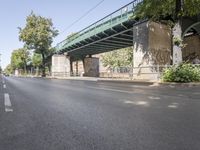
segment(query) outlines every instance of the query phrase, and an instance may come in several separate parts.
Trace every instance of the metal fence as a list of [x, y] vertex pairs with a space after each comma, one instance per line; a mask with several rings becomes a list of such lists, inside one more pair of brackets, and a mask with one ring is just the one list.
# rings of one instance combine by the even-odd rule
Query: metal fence
[[126, 78], [133, 79], [138, 77], [139, 76], [147, 76], [154, 75], [158, 77], [156, 78], [160, 78], [161, 75], [165, 69], [171, 67], [171, 65], [154, 65], [152, 66], [148, 66], [132, 67], [116, 67], [110, 68], [107, 70], [103, 72], [100, 72], [100, 77], [115, 78]]
[[[165, 69], [172, 67], [172, 65], [151, 65], [153, 66], [149, 66], [131, 67], [116, 67], [108, 68], [107, 70], [99, 72], [99, 76], [103, 78], [115, 78], [130, 79], [134, 79], [138, 77], [142, 77], [146, 76], [147, 77], [154, 76], [154, 79], [158, 79], [159, 80], [162, 76], [163, 73]], [[84, 72], [52, 72], [52, 76], [66, 77], [73, 76], [84, 76]], [[192, 66], [199, 67], [200, 69], [200, 64], [195, 64]]]

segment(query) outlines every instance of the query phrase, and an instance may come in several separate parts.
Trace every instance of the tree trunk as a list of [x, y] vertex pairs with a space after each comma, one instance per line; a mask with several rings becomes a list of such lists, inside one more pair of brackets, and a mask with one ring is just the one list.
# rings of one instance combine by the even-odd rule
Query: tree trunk
[[45, 57], [43, 52], [42, 55], [42, 69], [41, 67], [42, 71], [42, 77], [46, 77], [45, 68]]
[[24, 66], [24, 74], [26, 75], [27, 74], [26, 63], [25, 61]]
[[48, 69], [50, 77], [51, 75], [51, 66], [52, 65], [48, 64]]
[[182, 43], [182, 39], [183, 41], [182, 36], [181, 21], [179, 20], [175, 25], [173, 29], [173, 65], [176, 65], [182, 63], [182, 48], [181, 50]]
[[173, 65], [176, 65], [182, 63], [183, 59], [182, 61], [182, 47], [181, 49], [183, 39], [182, 38], [182, 29], [181, 25], [182, 23], [182, 19], [179, 15], [179, 14], [182, 10], [183, 6], [183, 0], [176, 0], [176, 7], [175, 16], [175, 20], [177, 20], [173, 29]]
[[37, 65], [36, 70], [36, 76], [40, 75], [39, 74], [39, 67]]

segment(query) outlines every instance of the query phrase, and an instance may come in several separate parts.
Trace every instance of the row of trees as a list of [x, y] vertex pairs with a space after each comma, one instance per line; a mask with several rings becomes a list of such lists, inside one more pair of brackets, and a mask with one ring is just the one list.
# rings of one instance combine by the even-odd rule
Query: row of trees
[[[20, 48], [18, 49], [13, 51], [11, 55], [11, 63], [7, 66], [5, 70], [9, 74], [13, 73], [16, 69], [21, 70], [23, 74], [27, 74], [27, 70], [29, 71], [33, 69], [38, 68], [35, 70], [40, 70], [42, 66], [42, 59], [41, 54], [33, 53], [32, 53], [28, 50], [25, 48]], [[38, 75], [38, 72], [37, 73]]]
[[49, 57], [53, 54], [54, 50], [51, 46], [54, 36], [55, 38], [58, 34], [58, 30], [56, 30], [53, 26], [52, 20], [44, 17], [38, 16], [31, 12], [31, 13], [26, 19], [26, 24], [24, 28], [19, 27], [19, 40], [23, 42], [24, 42], [24, 47], [13, 51], [11, 58], [11, 64], [7, 66], [6, 70], [10, 72], [12, 72], [16, 69], [23, 69], [25, 74], [27, 71], [27, 67], [33, 66], [36, 67], [41, 68], [42, 72], [42, 76], [46, 76], [45, 69], [49, 63]]
[[102, 55], [102, 62], [105, 68], [106, 67], [110, 68], [117, 67], [131, 67], [133, 63], [133, 48], [131, 47], [127, 47], [129, 48], [125, 48], [109, 52], [106, 53]]

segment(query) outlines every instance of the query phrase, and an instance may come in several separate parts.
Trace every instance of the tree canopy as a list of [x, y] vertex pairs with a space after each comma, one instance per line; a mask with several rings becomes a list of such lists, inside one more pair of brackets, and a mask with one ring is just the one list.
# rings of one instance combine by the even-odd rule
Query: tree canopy
[[26, 18], [26, 26], [23, 28], [18, 28], [20, 29], [19, 34], [19, 40], [25, 42], [25, 46], [27, 46], [29, 50], [34, 49], [35, 54], [36, 53], [41, 54], [42, 58], [42, 62], [43, 76], [45, 76], [45, 63], [47, 56], [49, 56], [52, 52], [51, 45], [53, 41], [53, 38], [57, 36], [58, 34], [58, 30], [56, 30], [53, 26], [52, 20], [44, 17], [35, 15], [33, 12]]
[[16, 68], [21, 69], [23, 68], [25, 72], [26, 71], [26, 67], [27, 63], [30, 59], [29, 53], [26, 48], [19, 48], [21, 49], [14, 50], [11, 55], [11, 65], [13, 69], [18, 69]]
[[161, 19], [165, 19], [165, 18], [169, 19], [169, 18], [173, 20], [174, 21], [176, 21], [178, 17], [185, 16], [194, 16], [198, 14], [200, 14], [200, 0], [143, 0], [143, 2], [137, 6], [135, 13], [136, 17], [143, 18], [149, 18], [157, 20]]
[[13, 73], [13, 69], [11, 65], [12, 64], [8, 64], [4, 70], [5, 73], [8, 74], [12, 74]]
[[42, 64], [42, 58], [41, 54], [34, 53], [32, 57], [32, 63], [34, 67], [40, 67]]

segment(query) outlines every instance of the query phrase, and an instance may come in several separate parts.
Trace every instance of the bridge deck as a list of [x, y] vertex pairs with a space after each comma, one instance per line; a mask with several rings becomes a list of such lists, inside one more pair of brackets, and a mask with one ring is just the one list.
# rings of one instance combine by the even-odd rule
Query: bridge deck
[[67, 52], [69, 56], [71, 56], [75, 59], [80, 59], [80, 58], [90, 54], [91, 55], [101, 53], [118, 49], [131, 46], [133, 45], [133, 40], [132, 42], [133, 36], [132, 30], [133, 24], [139, 23], [133, 19], [132, 20], [133, 13], [134, 15], [134, 10], [137, 5], [143, 1], [141, 0], [134, 0], [134, 1], [128, 4], [109, 15], [100, 20], [72, 36], [57, 44], [56, 48], [56, 52], [61, 54], [65, 52]]

